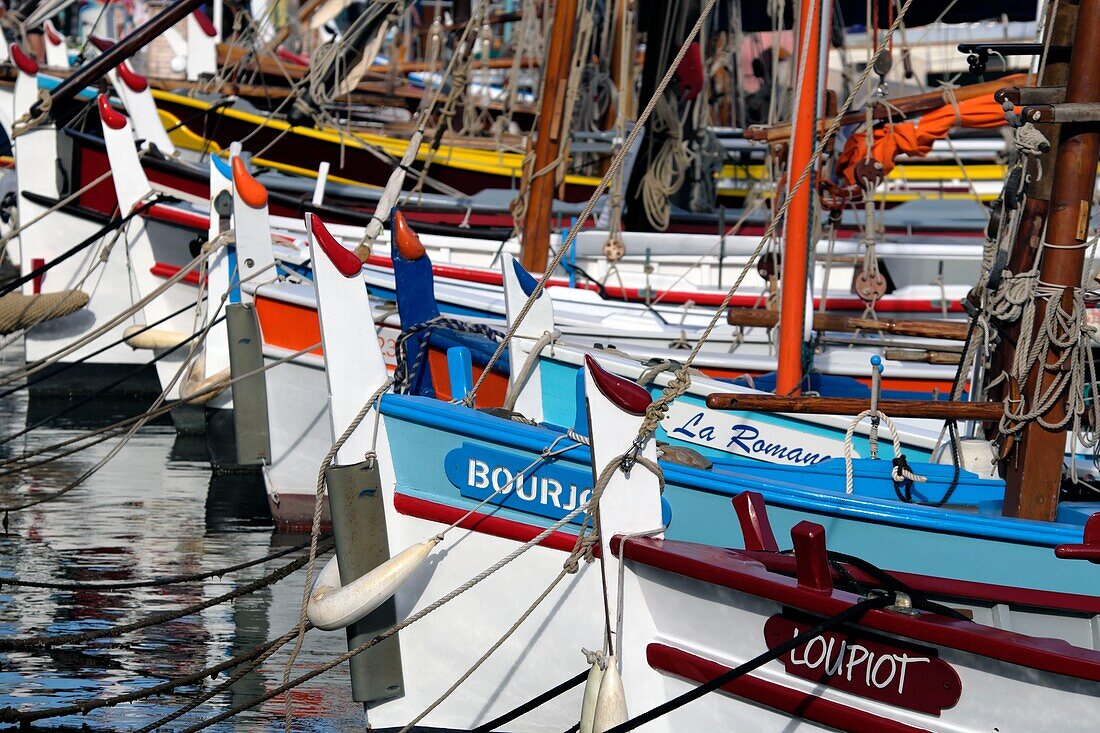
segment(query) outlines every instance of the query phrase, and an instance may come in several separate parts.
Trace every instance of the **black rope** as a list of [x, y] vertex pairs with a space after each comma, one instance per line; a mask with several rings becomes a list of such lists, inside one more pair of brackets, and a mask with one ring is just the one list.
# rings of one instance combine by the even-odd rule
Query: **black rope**
[[489, 733], [497, 728], [510, 722], [535, 709], [548, 701], [557, 697], [585, 681], [589, 674], [589, 670], [585, 670], [506, 713], [473, 729], [470, 733]]
[[200, 581], [221, 576], [283, 557], [308, 547], [311, 542], [308, 541], [283, 549], [260, 558], [225, 567], [199, 573], [175, 575], [144, 581], [96, 582], [65, 582], [33, 581], [4, 577], [0, 577], [0, 586], [9, 586], [71, 591], [90, 590], [111, 591], [140, 588], [149, 588]]
[[501, 332], [487, 325], [446, 317], [438, 317], [415, 325], [403, 331], [396, 340], [395, 356], [396, 366], [394, 377], [394, 393], [406, 393], [415, 382], [423, 369], [428, 349], [427, 339], [425, 339], [411, 365], [407, 357], [407, 343], [409, 339], [421, 333], [430, 334], [435, 329], [444, 329], [458, 332], [482, 335], [497, 343], [504, 337]]
[[[5, 295], [19, 288], [24, 284], [30, 282], [44, 274], [57, 265], [69, 259], [96, 242], [108, 233], [121, 227], [157, 203], [164, 197], [160, 194], [156, 194], [148, 201], [137, 207], [122, 218], [110, 220], [91, 235], [75, 245], [57, 257], [26, 274], [9, 282], [0, 288], [0, 296]], [[34, 222], [38, 224], [43, 222]]]
[[38, 421], [13, 434], [0, 439], [1, 446], [63, 416], [81, 407], [102, 396], [111, 390], [137, 376], [151, 366], [166, 358], [206, 333], [212, 327], [225, 320], [226, 316], [222, 315], [210, 323], [208, 327], [198, 331], [171, 347], [155, 355], [152, 360], [138, 365], [115, 380], [105, 385], [86, 396], [69, 404], [65, 408]]
[[606, 733], [625, 733], [672, 712], [697, 699], [728, 684], [806, 643], [824, 632], [848, 622], [858, 619], [869, 610], [880, 609], [893, 604], [895, 599], [893, 592], [863, 599], [837, 614], [822, 621], [812, 628], [744, 663], [672, 699], [620, 724], [609, 729]]
[[[270, 650], [285, 643], [299, 632], [296, 627], [277, 639], [255, 646], [251, 650], [230, 658], [218, 664], [184, 676], [172, 678], [162, 683], [112, 697], [99, 697], [86, 699], [64, 706], [34, 710], [23, 710], [9, 706], [0, 709], [0, 724], [17, 723], [25, 725], [38, 720], [79, 714], [84, 715], [93, 710], [107, 707], [111, 707], [173, 692], [179, 688], [201, 684], [207, 678], [215, 678], [222, 672], [261, 657]], [[307, 622], [307, 630], [312, 627]]]
[[[37, 651], [65, 645], [80, 644], [104, 638], [116, 637], [146, 628], [163, 624], [194, 614], [206, 609], [249, 594], [280, 581], [309, 562], [310, 556], [304, 556], [285, 565], [277, 570], [225, 594], [176, 610], [154, 614], [135, 622], [84, 632], [54, 635], [41, 635], [0, 639], [0, 651]], [[331, 539], [318, 546], [318, 554], [329, 551], [335, 545]]]
[[[123, 336], [90, 353], [71, 362], [66, 362], [56, 369], [48, 372], [42, 373], [20, 385], [11, 388], [0, 393], [0, 400], [17, 392], [27, 389], [32, 386], [57, 376], [95, 357], [116, 346], [125, 342], [128, 338], [132, 338], [158, 326], [196, 306], [194, 303], [188, 303], [175, 311], [152, 323], [144, 326], [127, 337]], [[36, 362], [25, 365], [28, 368], [32, 368], [41, 362]], [[205, 302], [205, 297], [199, 302]]]

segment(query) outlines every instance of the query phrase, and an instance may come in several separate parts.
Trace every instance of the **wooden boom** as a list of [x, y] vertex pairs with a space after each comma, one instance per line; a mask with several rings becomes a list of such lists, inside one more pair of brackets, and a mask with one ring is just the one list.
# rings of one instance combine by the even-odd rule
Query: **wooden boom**
[[[845, 398], [788, 396], [761, 394], [714, 393], [707, 396], [707, 406], [712, 409], [752, 412], [769, 412], [799, 414], [842, 415], [856, 415], [870, 407], [869, 400], [858, 398]], [[989, 421], [999, 419], [1004, 413], [1004, 404], [997, 402], [966, 402], [952, 401], [879, 399], [879, 410], [889, 416], [923, 419], [948, 419]]]
[[[925, 320], [875, 319], [829, 314], [815, 313], [813, 320], [813, 328], [817, 331], [879, 331], [896, 335], [914, 337], [936, 338], [948, 340], [965, 341], [969, 328], [967, 323], [957, 321]], [[778, 311], [758, 309], [736, 309], [732, 308], [728, 311], [727, 320], [733, 326], [770, 328], [778, 325]]]

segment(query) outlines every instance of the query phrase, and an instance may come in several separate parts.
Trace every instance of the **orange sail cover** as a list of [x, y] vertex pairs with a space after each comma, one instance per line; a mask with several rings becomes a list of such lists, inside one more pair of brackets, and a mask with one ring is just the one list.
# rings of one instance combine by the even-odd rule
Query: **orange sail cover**
[[[884, 175], [893, 170], [895, 158], [899, 155], [924, 156], [930, 152], [935, 141], [944, 138], [955, 127], [982, 129], [995, 128], [1007, 124], [1003, 107], [989, 95], [958, 102], [957, 106], [947, 104], [922, 116], [918, 120], [884, 125], [875, 129], [873, 135], [872, 157], [884, 165]], [[849, 138], [838, 160], [838, 169], [849, 184], [857, 184], [855, 166], [865, 159], [867, 138], [865, 131], [860, 130]]]

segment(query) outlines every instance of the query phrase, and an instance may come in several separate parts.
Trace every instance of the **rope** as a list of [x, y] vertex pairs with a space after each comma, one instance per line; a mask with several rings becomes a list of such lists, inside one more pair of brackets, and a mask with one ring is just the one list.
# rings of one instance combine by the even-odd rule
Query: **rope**
[[[43, 275], [56, 266], [76, 255], [99, 240], [108, 233], [120, 228], [134, 218], [165, 198], [158, 193], [148, 201], [138, 206], [130, 213], [120, 219], [110, 221], [88, 237], [81, 241], [52, 260], [19, 277], [4, 284], [0, 289], [0, 295], [4, 295], [13, 291]], [[45, 216], [46, 214], [56, 210], [73, 197], [71, 196], [52, 207], [31, 221], [7, 233], [4, 237], [0, 237], [0, 246], [2, 246], [14, 236]]]
[[650, 128], [655, 138], [663, 137], [662, 145], [654, 155], [641, 181], [641, 191], [647, 220], [656, 230], [665, 231], [669, 225], [670, 207], [669, 198], [682, 187], [692, 162], [692, 152], [684, 139], [683, 126], [672, 101], [664, 93], [658, 98]]
[[[9, 384], [17, 379], [30, 376], [39, 372], [96, 339], [139, 311], [185, 277], [225, 243], [224, 236], [220, 235], [204, 244], [198, 255], [147, 295], [102, 325], [78, 339], [69, 345], [26, 367], [13, 373], [6, 374], [0, 381], [0, 386]], [[200, 284], [205, 281], [200, 277]]]
[[[611, 460], [597, 478], [589, 500], [551, 524], [534, 537], [513, 550], [507, 555], [435, 601], [364, 643], [296, 678], [285, 682], [254, 699], [243, 703], [187, 728], [179, 733], [195, 733], [253, 708], [328, 671], [399, 632], [465, 593], [561, 529], [583, 513], [585, 518], [573, 550], [564, 564], [567, 573], [575, 572], [582, 557], [591, 558], [591, 548], [596, 542], [588, 533], [593, 527], [591, 522], [603, 492], [612, 475], [618, 470], [625, 469], [624, 462], [627, 458], [625, 454]], [[659, 468], [650, 461], [636, 461], [657, 474], [663, 483]]]
[[883, 608], [895, 603], [895, 593], [888, 593], [863, 599], [806, 631], [721, 675], [639, 715], [609, 729], [605, 733], [626, 733], [667, 714], [705, 695], [722, 687], [795, 649], [828, 630], [860, 618], [869, 610]]
[[257, 559], [200, 573], [173, 575], [146, 581], [94, 582], [62, 582], [25, 580], [16, 578], [0, 577], [0, 586], [26, 587], [67, 591], [96, 590], [101, 591], [114, 591], [139, 588], [148, 588], [194, 582], [218, 577], [279, 558], [306, 548], [310, 543], [305, 542], [278, 551]]
[[[493, 341], [500, 341], [501, 333], [488, 325], [442, 316], [437, 316], [430, 320], [417, 324], [402, 332], [396, 340], [395, 349], [396, 368], [394, 373], [395, 393], [406, 393], [416, 381], [422, 370], [427, 357], [427, 346], [426, 339], [430, 332], [438, 328], [443, 328], [451, 331], [483, 335]], [[426, 336], [411, 365], [407, 356], [408, 343], [411, 338], [423, 332]], [[484, 367], [487, 373], [491, 368], [491, 363]]]
[[[142, 415], [130, 417], [79, 436], [67, 439], [54, 444], [25, 453], [18, 457], [0, 463], [1, 466], [19, 463], [28, 458], [55, 450], [97, 436], [102, 436], [96, 442], [101, 442], [117, 434], [126, 427], [138, 421], [154, 419], [173, 410], [176, 406], [199, 401], [208, 395], [221, 390], [238, 382], [265, 372], [277, 366], [319, 349], [323, 345], [319, 342], [280, 358], [270, 363], [224, 382], [208, 386], [171, 404], [159, 406]], [[41, 465], [62, 456], [58, 456], [34, 465]], [[11, 508], [0, 507], [0, 511], [5, 511]], [[81, 448], [90, 447], [93, 443]]]
[[[850, 495], [854, 493], [853, 446], [853, 438], [856, 427], [862, 422], [864, 418], [870, 417], [873, 422], [880, 421], [886, 425], [891, 434], [894, 452], [894, 466], [891, 473], [895, 485], [904, 485], [908, 488], [913, 482], [926, 482], [927, 478], [913, 473], [903, 455], [899, 436], [895, 425], [889, 417], [881, 411], [864, 410], [852, 420], [846, 432], [844, 442], [845, 479], [846, 493]], [[876, 430], [872, 430], [871, 445], [872, 454], [877, 453], [877, 447]]]
[[[314, 568], [320, 534], [321, 520], [325, 504], [324, 498], [326, 490], [326, 473], [339, 451], [359, 426], [365, 417], [394, 382], [394, 378], [390, 377], [374, 392], [326, 453], [318, 470], [315, 493], [315, 507], [309, 544], [308, 565], [300, 609], [297, 637], [284, 668], [283, 683], [287, 682], [291, 670], [303, 643], [307, 620], [307, 608], [310, 596], [313, 592]], [[289, 696], [285, 699], [285, 730], [289, 733], [292, 720], [292, 702]]]
[[598, 200], [608, 188], [610, 182], [623, 165], [626, 155], [643, 129], [654, 109], [660, 96], [664, 93], [687, 51], [718, 0], [707, 0], [698, 19], [686, 38], [664, 76], [621, 147], [612, 158], [609, 167], [532, 292], [474, 385], [464, 402], [468, 406], [473, 404], [476, 393], [502, 354], [507, 343], [512, 337], [553, 274], [571, 248], [578, 233], [588, 220]]
[[472, 733], [488, 733], [514, 720], [539, 707], [546, 702], [557, 697], [584, 682], [589, 674], [589, 670], [585, 669], [581, 672], [508, 712], [473, 729]]
[[[34, 710], [19, 710], [10, 706], [0, 708], [0, 724], [15, 723], [26, 725], [34, 721], [77, 714], [84, 715], [96, 709], [111, 707], [173, 692], [179, 688], [195, 685], [208, 678], [214, 678], [223, 671], [251, 661], [255, 660], [249, 671], [269, 656], [290, 638], [292, 631], [275, 640], [255, 647], [249, 651], [226, 660], [218, 664], [184, 676], [176, 677], [162, 683], [112, 697], [92, 698], [64, 706]], [[150, 731], [161, 725], [161, 720], [151, 727], [145, 727], [142, 731]], [[234, 675], [234, 682], [244, 675]], [[160, 719], [167, 723], [170, 717]]]
[[[118, 637], [143, 629], [159, 625], [200, 612], [206, 609], [249, 594], [276, 583], [302, 567], [309, 561], [310, 557], [301, 557], [264, 576], [222, 595], [176, 610], [153, 614], [139, 621], [83, 632], [54, 635], [39, 635], [24, 637], [0, 638], [0, 651], [13, 652], [41, 651], [65, 645], [80, 644], [100, 639]], [[334, 541], [326, 540], [323, 545], [326, 552], [334, 546]]]
[[514, 410], [516, 402], [519, 396], [539, 361], [541, 353], [546, 347], [560, 337], [560, 331], [547, 331], [535, 341], [522, 366], [508, 386], [503, 406], [508, 411]]

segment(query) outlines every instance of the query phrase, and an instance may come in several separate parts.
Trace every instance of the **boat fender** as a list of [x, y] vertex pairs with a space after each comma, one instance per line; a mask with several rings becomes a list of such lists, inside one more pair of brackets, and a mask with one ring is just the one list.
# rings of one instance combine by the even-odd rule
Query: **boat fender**
[[582, 703], [578, 733], [592, 733], [597, 702], [601, 684], [605, 669], [606, 662], [602, 653], [583, 650], [591, 665], [585, 685]]
[[123, 334], [124, 341], [135, 350], [147, 350], [168, 349], [178, 346], [188, 339], [191, 335], [172, 330], [152, 328], [146, 330], [145, 325], [137, 324], [126, 328]]
[[[190, 375], [180, 388], [180, 398], [196, 405], [204, 405], [223, 393], [228, 388], [231, 377], [230, 369], [226, 368], [211, 376], [199, 380], [202, 371], [194, 370], [194, 376]], [[193, 398], [198, 393], [199, 397]]]
[[603, 733], [627, 721], [628, 717], [625, 698], [625, 692], [620, 674], [617, 668], [614, 655], [609, 655], [607, 662], [607, 667], [602, 676], [593, 722], [592, 733]]
[[0, 296], [0, 334], [5, 335], [29, 328], [39, 323], [63, 317], [84, 308], [90, 300], [88, 294], [78, 290], [63, 290], [58, 292], [27, 294], [16, 291]]
[[433, 547], [441, 540], [438, 536], [411, 546], [392, 558], [346, 586], [340, 585], [338, 560], [334, 558], [327, 563], [316, 579], [307, 604], [307, 617], [315, 627], [327, 631], [342, 629], [363, 618], [392, 596], [403, 583], [423, 564]]

